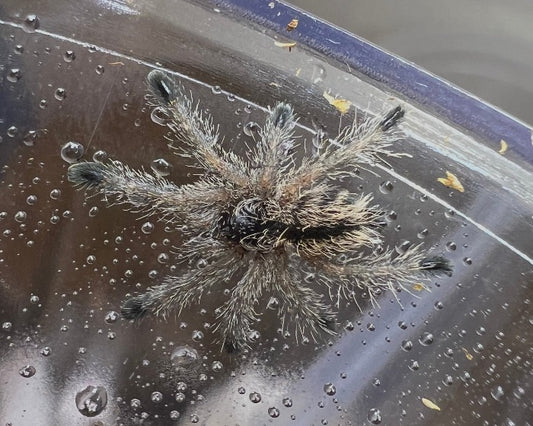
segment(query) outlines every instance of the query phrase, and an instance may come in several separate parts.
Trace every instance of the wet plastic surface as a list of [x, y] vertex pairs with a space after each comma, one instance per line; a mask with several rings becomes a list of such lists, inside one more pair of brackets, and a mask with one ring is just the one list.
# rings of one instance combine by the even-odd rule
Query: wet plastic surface
[[[286, 41], [292, 34], [277, 35], [210, 7], [180, 3], [89, 2], [48, 6], [37, 1], [23, 6], [8, 0], [0, 9], [0, 52], [2, 71], [0, 114], [0, 231], [0, 420], [14, 425], [85, 424], [383, 424], [526, 424], [532, 417], [532, 214], [531, 165], [523, 158], [527, 148], [510, 139], [507, 153], [499, 154], [500, 146], [473, 133], [467, 134], [422, 111], [403, 97], [367, 83], [369, 79], [300, 45], [290, 52], [273, 44], [275, 40]], [[121, 319], [117, 313], [125, 295], [155, 284], [174, 268], [172, 246], [179, 244], [179, 235], [154, 218], [141, 218], [74, 190], [66, 180], [67, 163], [60, 156], [61, 147], [71, 140], [84, 145], [83, 160], [104, 155], [149, 170], [154, 160], [163, 158], [172, 165], [170, 177], [175, 183], [194, 182], [194, 171], [169, 151], [164, 140], [165, 129], [152, 122], [145, 101], [145, 76], [156, 63], [184, 75], [183, 82], [220, 125], [227, 146], [241, 154], [253, 140], [244, 130], [248, 122], [263, 122], [265, 107], [283, 99], [292, 103], [301, 119], [300, 135], [313, 139], [307, 128], [318, 122], [331, 135], [354, 114], [341, 117], [322, 95], [327, 90], [374, 114], [402, 101], [407, 109], [401, 150], [413, 157], [391, 160], [392, 170], [385, 166], [361, 172], [361, 179], [342, 184], [374, 194], [381, 207], [391, 212], [385, 234], [388, 245], [400, 247], [404, 241], [421, 242], [432, 252], [445, 254], [454, 264], [454, 275], [428, 282], [431, 292], [400, 294], [403, 310], [389, 293], [381, 295], [379, 310], [363, 300], [361, 313], [353, 304], [340, 306], [340, 336], [302, 346], [278, 334], [272, 314], [262, 316], [262, 337], [250, 352], [229, 356], [213, 343], [208, 327], [221, 295], [215, 292], [179, 317], [165, 321], [148, 318], [137, 326]], [[449, 170], [458, 177], [466, 189], [462, 194], [437, 182]], [[32, 12], [38, 16], [40, 26], [23, 22]], [[435, 403], [440, 409], [423, 404], [422, 397]]]

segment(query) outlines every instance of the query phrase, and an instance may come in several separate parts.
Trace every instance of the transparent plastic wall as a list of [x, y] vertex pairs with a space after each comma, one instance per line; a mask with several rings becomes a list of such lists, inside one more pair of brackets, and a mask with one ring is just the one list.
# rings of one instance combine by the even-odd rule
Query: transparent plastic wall
[[[274, 18], [278, 10], [301, 21], [296, 29], [274, 31], [257, 19], [213, 2], [157, 1], [3, 1], [0, 8], [0, 317], [0, 418], [4, 424], [27, 425], [304, 424], [436, 424], [524, 425], [531, 421], [533, 200], [530, 141], [494, 140], [450, 123], [465, 118], [463, 113], [439, 116], [431, 95], [413, 102], [398, 89], [372, 80], [367, 69], [352, 69], [349, 59], [329, 58], [325, 45], [335, 46], [336, 40], [323, 40], [323, 46], [286, 45], [306, 30], [299, 25], [309, 17], [276, 2], [266, 3]], [[211, 328], [228, 284], [210, 292], [188, 310], [164, 320], [149, 317], [136, 324], [120, 318], [120, 307], [126, 296], [158, 284], [166, 275], [184, 273], [186, 266], [179, 264], [180, 233], [167, 223], [107, 205], [100, 195], [87, 198], [66, 180], [67, 167], [73, 161], [116, 159], [132, 167], [164, 174], [177, 185], [198, 179], [188, 160], [173, 154], [165, 141], [166, 129], [153, 121], [145, 99], [147, 73], [157, 66], [181, 81], [219, 125], [225, 148], [244, 156], [266, 114], [266, 108], [281, 100], [291, 103], [299, 117], [297, 135], [306, 154], [318, 132], [331, 138], [354, 120], [356, 110], [374, 115], [400, 103], [407, 110], [401, 128], [406, 136], [394, 148], [410, 155], [360, 170], [359, 177], [339, 183], [356, 192], [369, 193], [386, 212], [385, 244], [398, 250], [422, 242], [427, 251], [445, 256], [454, 264], [453, 276], [430, 279], [424, 287], [412, 282], [412, 294], [383, 292], [376, 307], [361, 294], [361, 310], [352, 302], [342, 302], [338, 309], [338, 333], [305, 344], [280, 334], [277, 313], [267, 308], [269, 294], [259, 301], [260, 336], [250, 350], [228, 355], [214, 340]], [[464, 192], [441, 183], [449, 171], [461, 182]], [[343, 114], [332, 99], [349, 101], [350, 109]], [[484, 121], [484, 114], [469, 121]]]

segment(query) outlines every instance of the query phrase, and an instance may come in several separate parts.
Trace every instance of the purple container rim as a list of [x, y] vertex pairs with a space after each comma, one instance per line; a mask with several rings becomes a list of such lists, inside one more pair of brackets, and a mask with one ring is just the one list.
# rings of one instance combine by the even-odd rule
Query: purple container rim
[[[532, 128], [448, 82], [400, 58], [393, 55], [346, 31], [332, 25], [279, 0], [268, 1], [264, 0], [207, 0], [215, 7], [228, 11], [233, 15], [254, 23], [281, 34], [324, 55], [347, 65], [352, 69], [383, 85], [416, 103], [423, 105], [426, 110], [463, 128], [468, 132], [486, 139], [494, 145], [494, 149], [500, 149], [500, 141], [505, 140], [512, 151], [528, 163], [533, 164], [533, 143]], [[286, 29], [287, 25], [292, 19], [298, 19], [298, 27], [289, 33]]]

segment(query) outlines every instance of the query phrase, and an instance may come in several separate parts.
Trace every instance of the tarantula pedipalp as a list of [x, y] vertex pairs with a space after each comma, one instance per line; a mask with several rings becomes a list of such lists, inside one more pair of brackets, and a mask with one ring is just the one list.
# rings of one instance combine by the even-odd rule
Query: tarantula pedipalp
[[[427, 257], [418, 245], [399, 255], [387, 250], [377, 253], [381, 242], [382, 211], [372, 204], [372, 196], [355, 194], [339, 188], [334, 180], [341, 175], [353, 176], [360, 164], [372, 164], [383, 156], [401, 156], [390, 148], [399, 135], [396, 125], [405, 112], [399, 105], [382, 116], [346, 127], [334, 141], [327, 141], [311, 156], [297, 164], [294, 157], [295, 145], [293, 134], [295, 119], [292, 106], [280, 102], [272, 109], [247, 160], [223, 149], [211, 118], [201, 111], [179, 84], [156, 69], [147, 75], [152, 104], [165, 118], [165, 122], [181, 146], [180, 154], [192, 158], [205, 174], [194, 183], [178, 186], [163, 178], [134, 170], [119, 162], [82, 162], [69, 166], [68, 179], [79, 187], [96, 190], [111, 202], [129, 204], [134, 210], [158, 215], [179, 227], [186, 240], [179, 251], [188, 270], [177, 276], [167, 276], [162, 283], [126, 300], [122, 307], [122, 315], [128, 319], [138, 319], [149, 313], [166, 317], [170, 311], [180, 312], [194, 303], [198, 303], [206, 292], [228, 277], [235, 282], [227, 299], [216, 311], [216, 323], [214, 327], [226, 349], [233, 350], [247, 346], [253, 339], [253, 328], [260, 316], [256, 309], [261, 296], [270, 296], [284, 327], [290, 322], [294, 324], [296, 339], [315, 338], [319, 329], [332, 333], [335, 316], [331, 301], [338, 307], [340, 299], [355, 299], [356, 289], [367, 290], [373, 301], [376, 290], [393, 289], [431, 274], [452, 272], [448, 261], [440, 256]], [[301, 271], [306, 265], [316, 269], [315, 283], [324, 290], [320, 293], [305, 284]]]

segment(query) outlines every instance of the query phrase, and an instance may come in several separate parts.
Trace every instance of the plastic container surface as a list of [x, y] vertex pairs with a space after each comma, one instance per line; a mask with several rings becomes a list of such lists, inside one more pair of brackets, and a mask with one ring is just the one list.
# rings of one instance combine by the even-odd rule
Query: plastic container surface
[[[532, 418], [531, 389], [533, 202], [530, 129], [453, 87], [365, 43], [279, 3], [153, 1], [4, 2], [0, 6], [0, 52], [2, 75], [0, 90], [0, 298], [0, 419], [10, 425], [139, 424], [407, 424], [526, 424]], [[262, 315], [261, 337], [251, 350], [229, 356], [214, 343], [209, 327], [224, 295], [217, 289], [181, 315], [164, 320], [148, 318], [135, 326], [118, 315], [124, 296], [157, 284], [166, 274], [179, 274], [183, 266], [176, 267], [180, 235], [155, 217], [141, 218], [116, 206], [108, 207], [98, 196], [87, 199], [66, 181], [67, 162], [60, 157], [61, 148], [71, 140], [84, 146], [83, 161], [106, 156], [149, 171], [154, 160], [164, 159], [172, 166], [169, 178], [177, 184], [195, 181], [195, 170], [187, 167], [187, 160], [172, 154], [164, 140], [166, 129], [152, 122], [145, 100], [145, 75], [156, 65], [174, 74], [219, 124], [226, 148], [243, 155], [254, 141], [249, 122], [263, 123], [266, 107], [282, 100], [292, 104], [300, 118], [297, 133], [308, 149], [318, 128], [332, 137], [354, 118], [355, 110], [376, 114], [400, 103], [408, 110], [402, 128], [407, 138], [398, 141], [398, 150], [411, 155], [360, 172], [360, 178], [341, 183], [352, 190], [374, 194], [376, 202], [389, 212], [384, 241], [390, 247], [422, 242], [429, 252], [444, 254], [454, 265], [453, 276], [430, 280], [429, 290], [412, 295], [400, 292], [401, 307], [390, 292], [381, 294], [378, 309], [362, 297], [361, 310], [346, 301], [339, 306], [339, 334], [303, 345], [279, 334], [275, 311]], [[323, 93], [351, 101], [350, 111], [342, 116]], [[449, 170], [465, 186], [462, 193], [439, 183]], [[316, 43], [312, 33], [320, 30], [332, 36]], [[299, 25], [289, 32], [284, 26], [298, 17]], [[297, 40], [292, 50], [275, 44]]]

